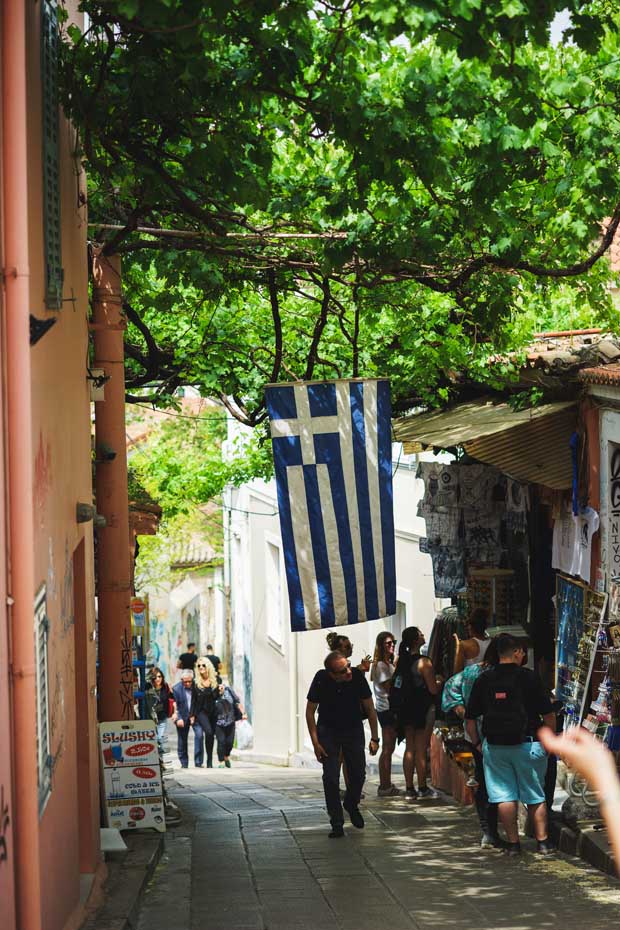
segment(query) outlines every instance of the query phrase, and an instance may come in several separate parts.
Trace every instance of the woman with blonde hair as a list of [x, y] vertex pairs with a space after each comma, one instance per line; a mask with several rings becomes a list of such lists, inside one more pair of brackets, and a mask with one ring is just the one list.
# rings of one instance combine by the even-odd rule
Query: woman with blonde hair
[[215, 702], [219, 694], [218, 689], [217, 672], [207, 656], [200, 656], [196, 662], [195, 694], [190, 711], [190, 721], [198, 723], [204, 735], [206, 752], [206, 768], [213, 768], [213, 751], [215, 736], [215, 717], [216, 713]]
[[394, 797], [401, 794], [400, 790], [391, 783], [391, 774], [392, 756], [397, 742], [397, 727], [395, 715], [389, 706], [389, 692], [395, 668], [394, 661], [396, 640], [390, 631], [382, 631], [377, 637], [370, 673], [378, 719], [382, 729], [382, 750], [378, 762], [380, 782], [377, 792], [378, 797]]

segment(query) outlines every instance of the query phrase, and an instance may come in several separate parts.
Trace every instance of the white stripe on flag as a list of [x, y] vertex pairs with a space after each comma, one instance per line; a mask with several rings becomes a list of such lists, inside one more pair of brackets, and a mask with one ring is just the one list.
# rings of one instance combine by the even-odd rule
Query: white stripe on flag
[[317, 579], [313, 553], [303, 466], [289, 466], [287, 473], [292, 524], [299, 576], [306, 621], [306, 629], [321, 628], [321, 618]]
[[344, 574], [340, 554], [338, 527], [334, 506], [329, 473], [327, 465], [318, 464], [317, 469], [317, 475], [330, 574], [336, 625], [348, 624], [348, 612]]
[[379, 617], [386, 617], [386, 610], [385, 583], [383, 557], [381, 517], [380, 488], [380, 480], [378, 462], [377, 399], [377, 381], [366, 381], [364, 385], [363, 396], [368, 482], [372, 529], [372, 533], [377, 589]]
[[312, 422], [307, 384], [302, 384], [294, 386], [294, 392], [297, 414], [297, 418], [299, 425], [299, 432], [302, 456], [302, 462], [304, 465], [315, 464], [316, 462]]
[[337, 382], [336, 389], [338, 419], [340, 431], [341, 455], [345, 487], [355, 569], [358, 604], [358, 615], [357, 620], [361, 622], [367, 620], [363, 562], [360, 527], [353, 454], [351, 409], [350, 404], [350, 382]]

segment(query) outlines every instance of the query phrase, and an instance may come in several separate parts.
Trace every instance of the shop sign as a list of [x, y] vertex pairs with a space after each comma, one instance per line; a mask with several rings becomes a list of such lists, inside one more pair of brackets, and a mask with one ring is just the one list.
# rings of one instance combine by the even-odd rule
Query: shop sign
[[609, 571], [610, 579], [620, 578], [620, 445], [609, 441], [608, 446], [608, 522], [607, 545], [609, 556]]
[[165, 832], [165, 822], [161, 773], [155, 724], [145, 720], [101, 723], [99, 726], [103, 785], [105, 802], [107, 826], [121, 830], [141, 828], [151, 828]]
[[132, 620], [134, 628], [144, 628], [146, 624], [147, 608], [147, 603], [142, 598], [136, 597], [131, 597], [131, 610]]

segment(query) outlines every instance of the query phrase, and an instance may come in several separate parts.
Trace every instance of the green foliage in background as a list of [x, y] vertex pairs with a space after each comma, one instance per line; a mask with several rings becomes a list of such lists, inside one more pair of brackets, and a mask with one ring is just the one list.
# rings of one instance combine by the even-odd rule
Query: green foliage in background
[[[262, 388], [267, 381], [377, 374], [391, 377], [396, 409], [448, 401], [457, 379], [495, 383], [510, 376], [509, 366], [488, 367], [489, 357], [522, 346], [535, 330], [594, 324], [617, 329], [603, 254], [620, 219], [620, 45], [617, 7], [603, 0], [297, 0], [81, 0], [90, 20], [87, 35], [65, 23], [61, 80], [64, 106], [80, 130], [81, 153], [89, 178], [89, 216], [99, 227], [95, 236], [105, 249], [124, 255], [129, 397], [167, 405], [178, 386], [189, 383], [226, 404], [229, 414], [254, 427], [265, 419]], [[572, 14], [563, 43], [550, 43], [550, 25], [560, 9]]]

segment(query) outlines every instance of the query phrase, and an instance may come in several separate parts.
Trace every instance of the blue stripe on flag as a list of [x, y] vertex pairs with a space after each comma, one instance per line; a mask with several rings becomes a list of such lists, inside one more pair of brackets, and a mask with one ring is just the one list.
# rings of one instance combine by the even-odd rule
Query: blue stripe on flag
[[327, 464], [338, 529], [339, 552], [343, 570], [349, 624], [358, 621], [358, 601], [352, 539], [342, 463], [340, 438], [338, 434], [324, 434], [315, 437], [315, 444], [317, 464]]
[[388, 381], [378, 381], [377, 388], [378, 457], [379, 461], [379, 481], [381, 512], [381, 524], [384, 570], [386, 610], [388, 615], [396, 613], [396, 584], [395, 543], [393, 509], [392, 462], [390, 386]]
[[307, 465], [303, 469], [308, 508], [308, 515], [317, 583], [321, 618], [321, 626], [326, 627], [333, 626], [335, 621], [333, 597], [326, 541], [323, 522], [321, 502], [316, 465]]
[[311, 416], [335, 416], [337, 413], [336, 388], [334, 383], [310, 384], [307, 389]]
[[297, 418], [297, 413], [294, 390], [292, 386], [285, 385], [277, 388], [266, 388], [265, 393], [266, 403], [270, 419], [282, 419]]
[[363, 393], [363, 382], [352, 382], [350, 386], [350, 392], [352, 427], [352, 438], [358, 509], [359, 513], [362, 555], [364, 571], [367, 615], [369, 619], [379, 618], [376, 576], [372, 530], [372, 526], [367, 467]]
[[307, 629], [293, 530], [287, 474], [287, 466], [302, 464], [301, 444], [298, 437], [288, 437], [284, 438], [274, 438], [272, 442], [277, 487], [279, 511], [291, 619], [291, 630], [300, 631]]

